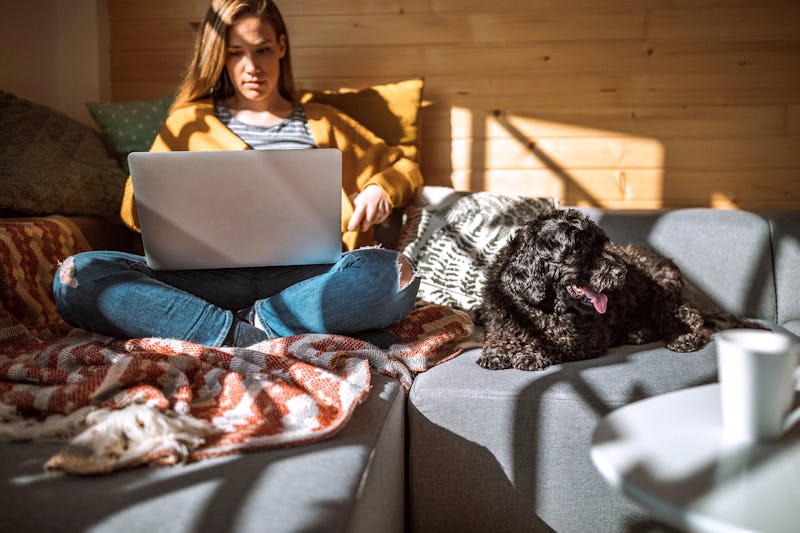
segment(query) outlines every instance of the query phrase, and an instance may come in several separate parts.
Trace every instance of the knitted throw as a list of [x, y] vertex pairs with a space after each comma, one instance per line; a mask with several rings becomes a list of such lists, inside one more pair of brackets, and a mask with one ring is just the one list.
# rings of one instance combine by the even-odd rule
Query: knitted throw
[[188, 342], [154, 338], [118, 340], [70, 328], [57, 318], [49, 288], [58, 261], [88, 246], [75, 228], [64, 219], [50, 217], [0, 221], [0, 258], [5, 275], [0, 298], [0, 438], [17, 440], [61, 438], [70, 441], [46, 463], [46, 469], [85, 474], [103, 473], [144, 464], [167, 465], [217, 456], [306, 443], [329, 437], [342, 428], [369, 393], [371, 369], [395, 377], [408, 390], [416, 374], [455, 356], [472, 334], [472, 324], [465, 314], [440, 306], [420, 307], [393, 328], [400, 342], [385, 350], [346, 336], [310, 334], [270, 340], [245, 348], [211, 348]]

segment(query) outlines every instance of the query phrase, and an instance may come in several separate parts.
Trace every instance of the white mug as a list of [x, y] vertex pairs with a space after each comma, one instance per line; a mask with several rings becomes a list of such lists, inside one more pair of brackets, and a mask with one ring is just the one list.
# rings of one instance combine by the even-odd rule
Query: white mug
[[726, 442], [750, 443], [778, 438], [800, 418], [800, 407], [790, 411], [794, 398], [797, 369], [800, 358], [800, 344], [788, 335], [764, 330], [746, 329], [735, 329], [718, 333], [715, 338], [720, 388], [723, 437]]

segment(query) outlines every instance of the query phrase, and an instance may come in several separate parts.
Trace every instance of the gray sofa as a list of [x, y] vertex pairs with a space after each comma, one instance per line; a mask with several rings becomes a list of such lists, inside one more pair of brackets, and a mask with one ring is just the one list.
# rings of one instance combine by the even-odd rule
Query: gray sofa
[[[622, 346], [604, 357], [554, 366], [542, 372], [486, 371], [474, 364], [480, 352], [473, 350], [416, 378], [408, 400], [409, 433], [408, 464], [409, 521], [412, 531], [514, 531], [605, 532], [666, 530], [647, 513], [608, 486], [593, 467], [589, 453], [593, 430], [600, 419], [614, 409], [640, 399], [717, 380], [714, 345], [694, 354], [668, 352], [659, 342], [642, 346]], [[690, 209], [658, 212], [587, 211], [615, 241], [646, 244], [673, 258], [687, 278], [707, 296], [730, 310], [800, 334], [800, 215], [796, 213], [755, 214], [746, 212]]]
[[[651, 396], [716, 380], [713, 345], [698, 353], [676, 354], [655, 343], [617, 348], [605, 357], [555, 366], [541, 372], [487, 371], [474, 364], [480, 351], [475, 348], [418, 376], [408, 396], [393, 379], [375, 375], [373, 390], [342, 431], [331, 439], [305, 446], [220, 458], [172, 468], [138, 469], [96, 478], [45, 474], [41, 466], [59, 444], [0, 444], [0, 529], [11, 531], [364, 531], [465, 532], [538, 531], [579, 532], [660, 531], [670, 530], [607, 485], [590, 462], [589, 445], [597, 421], [616, 407]], [[800, 213], [756, 213], [702, 209], [626, 212], [587, 210], [615, 241], [647, 244], [672, 257], [695, 286], [725, 308], [800, 335]]]

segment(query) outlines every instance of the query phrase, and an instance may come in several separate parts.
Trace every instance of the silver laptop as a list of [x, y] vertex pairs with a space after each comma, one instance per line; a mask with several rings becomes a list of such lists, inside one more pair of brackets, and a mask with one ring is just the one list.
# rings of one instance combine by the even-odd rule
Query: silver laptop
[[146, 259], [150, 268], [162, 270], [249, 267], [335, 263], [341, 255], [341, 152], [336, 149], [302, 149], [298, 150], [261, 150], [196, 152], [134, 152], [128, 158]]

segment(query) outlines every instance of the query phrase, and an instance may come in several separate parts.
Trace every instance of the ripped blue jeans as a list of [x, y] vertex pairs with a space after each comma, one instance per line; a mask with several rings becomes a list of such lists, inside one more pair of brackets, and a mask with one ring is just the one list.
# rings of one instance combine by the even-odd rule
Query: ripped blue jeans
[[218, 347], [226, 337], [233, 322], [234, 312], [253, 305], [259, 324], [271, 338], [303, 333], [331, 333], [355, 336], [359, 331], [384, 329], [404, 318], [413, 308], [420, 282], [410, 260], [396, 251], [377, 248], [364, 248], [345, 253], [336, 264], [232, 269], [158, 271], [150, 269], [142, 256], [122, 252], [96, 251], [78, 254], [65, 260], [56, 274], [53, 286], [57, 310], [64, 320], [75, 327], [118, 338], [155, 337], [175, 338]]

